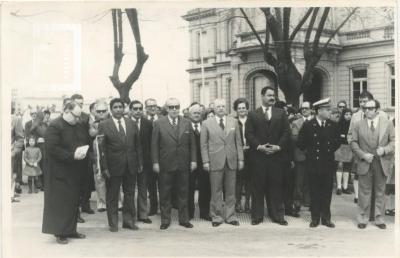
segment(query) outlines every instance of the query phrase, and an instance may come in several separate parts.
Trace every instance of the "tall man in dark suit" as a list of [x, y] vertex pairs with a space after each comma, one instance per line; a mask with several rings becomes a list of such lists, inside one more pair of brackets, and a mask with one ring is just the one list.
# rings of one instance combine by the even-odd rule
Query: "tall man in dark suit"
[[333, 181], [333, 176], [335, 172], [335, 165], [334, 154], [340, 145], [340, 134], [336, 123], [330, 120], [330, 99], [328, 98], [314, 103], [313, 106], [316, 111], [316, 117], [308, 122], [304, 123], [299, 132], [297, 144], [300, 149], [306, 151], [306, 168], [309, 175], [309, 180], [311, 203], [311, 216], [312, 220], [309, 227], [317, 227], [321, 220], [321, 224], [331, 228], [336, 227], [331, 220], [331, 216], [330, 207], [332, 195]]
[[[158, 208], [158, 199], [159, 201], [158, 194], [158, 174], [154, 172], [151, 167], [151, 170], [148, 171], [147, 175], [147, 184], [149, 196], [150, 205], [149, 216], [153, 216], [153, 215], [157, 214]], [[152, 98], [150, 98], [146, 100], [145, 99], [146, 117], [150, 122], [151, 122], [153, 127], [155, 120], [156, 122], [159, 118], [159, 117], [157, 113], [158, 112], [158, 108], [156, 100]]]
[[147, 224], [151, 224], [153, 222], [148, 218], [147, 205], [147, 180], [150, 172], [152, 172], [151, 149], [151, 142], [152, 126], [153, 128], [152, 122], [143, 117], [143, 104], [137, 100], [133, 100], [129, 106], [131, 118], [134, 122], [137, 127], [141, 141], [141, 144], [143, 156], [143, 173], [139, 173], [137, 177], [138, 193], [137, 201], [138, 213], [138, 221], [140, 221]]
[[136, 177], [138, 173], [142, 173], [142, 153], [139, 133], [135, 125], [131, 119], [127, 119], [123, 117], [124, 109], [124, 104], [121, 99], [117, 98], [110, 101], [110, 108], [112, 117], [99, 123], [99, 135], [104, 135], [103, 144], [105, 157], [101, 158], [101, 164], [102, 172], [106, 177], [106, 202], [108, 221], [111, 232], [118, 232], [118, 200], [121, 183], [124, 195], [122, 214], [123, 222], [123, 228], [135, 230], [139, 228], [135, 225], [136, 213], [134, 201]]
[[245, 134], [251, 149], [251, 154], [253, 163], [253, 167], [251, 175], [252, 189], [252, 210], [251, 215], [252, 221], [252, 225], [260, 224], [263, 220], [264, 216], [264, 196], [266, 190], [269, 206], [269, 211], [272, 221], [280, 225], [289, 225], [284, 218], [283, 187], [283, 175], [281, 166], [284, 157], [282, 150], [287, 148], [290, 135], [290, 128], [288, 120], [284, 110], [273, 107], [275, 100], [275, 89], [271, 87], [265, 87], [261, 90], [262, 100], [262, 106], [256, 110], [249, 113], [246, 123], [246, 130]]
[[200, 213], [200, 218], [205, 219], [203, 220], [211, 221], [210, 212], [210, 204], [211, 196], [210, 181], [208, 173], [203, 169], [203, 163], [201, 153], [200, 142], [201, 124], [202, 110], [199, 104], [193, 104], [189, 109], [189, 118], [190, 118], [195, 137], [196, 143], [197, 166], [196, 170], [191, 173], [189, 179], [189, 217], [191, 220], [194, 216], [195, 208], [195, 199], [196, 181], [198, 188], [198, 202]]
[[[364, 110], [366, 118], [355, 123], [352, 132], [351, 143], [351, 147], [356, 156], [357, 166], [357, 172], [359, 176], [359, 188], [358, 215], [357, 219], [359, 228], [364, 229], [367, 225], [370, 215], [371, 197], [376, 200], [372, 202], [375, 207], [375, 222], [376, 226], [382, 229], [386, 229], [386, 224], [384, 223], [385, 203], [385, 195], [384, 195], [387, 178], [391, 171], [391, 168], [394, 162], [395, 136], [393, 124], [385, 117], [379, 115], [379, 111], [380, 105], [378, 101], [374, 100], [370, 100], [365, 103]], [[371, 196], [374, 189], [375, 196]]]
[[151, 148], [153, 165], [153, 171], [159, 174], [160, 201], [161, 217], [161, 224], [160, 229], [164, 230], [169, 227], [171, 219], [172, 197], [172, 193], [174, 182], [176, 182], [177, 190], [177, 201], [179, 216], [179, 224], [184, 227], [191, 228], [194, 226], [189, 222], [188, 209], [189, 173], [197, 168], [196, 159], [196, 147], [194, 133], [190, 121], [179, 116], [180, 104], [176, 98], [171, 98], [166, 101], [166, 105], [168, 116], [161, 118], [155, 122], [152, 134], [152, 144]]

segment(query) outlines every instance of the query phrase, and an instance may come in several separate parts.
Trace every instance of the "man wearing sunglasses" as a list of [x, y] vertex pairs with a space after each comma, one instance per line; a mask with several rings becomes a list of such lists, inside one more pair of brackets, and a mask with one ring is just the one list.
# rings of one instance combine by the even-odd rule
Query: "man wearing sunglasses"
[[344, 109], [347, 108], [347, 104], [345, 100], [341, 100], [337, 103], [337, 107], [340, 113], [341, 114]]
[[179, 116], [180, 108], [179, 100], [172, 98], [168, 98], [165, 105], [167, 109], [168, 115], [157, 120], [154, 124], [152, 135], [152, 143], [151, 147], [153, 167], [153, 171], [159, 174], [160, 201], [161, 217], [161, 224], [160, 229], [165, 231], [170, 225], [171, 220], [172, 198], [172, 193], [175, 181], [176, 184], [178, 213], [179, 213], [179, 225], [188, 228], [194, 227], [189, 221], [188, 206], [189, 184], [189, 173], [194, 171], [197, 167], [196, 146], [194, 133], [192, 127], [191, 122]]
[[[375, 207], [375, 225], [381, 229], [387, 229], [384, 222], [385, 208], [385, 188], [387, 177], [390, 173], [391, 167], [394, 161], [395, 137], [393, 124], [387, 118], [379, 116], [380, 103], [376, 100], [368, 100], [364, 106], [364, 111], [366, 118], [355, 124], [352, 133], [351, 147], [355, 154], [357, 159], [357, 172], [359, 176], [359, 189], [358, 214], [357, 218], [358, 224], [358, 228], [362, 229], [366, 228], [370, 214], [371, 198], [376, 199], [372, 203]], [[372, 191], [375, 191], [375, 196], [372, 196]]]
[[[149, 214], [147, 215], [151, 216], [156, 215], [158, 210], [158, 174], [151, 170], [148, 174], [147, 180], [147, 184], [149, 196], [150, 207]], [[152, 124], [159, 119], [158, 112], [158, 108], [156, 100], [152, 98], [150, 98], [146, 100], [145, 99], [146, 117], [147, 119], [152, 122]]]
[[[351, 119], [348, 133], [347, 137], [349, 144], [352, 140], [352, 132], [355, 125], [357, 123], [362, 120], [366, 118], [365, 110], [364, 107], [367, 102], [374, 99], [373, 95], [368, 91], [364, 90], [366, 91], [361, 92], [360, 96], [359, 97], [359, 101], [360, 109], [355, 113], [353, 115]], [[354, 202], [357, 203], [358, 201], [358, 192], [359, 187], [358, 182], [358, 176], [357, 173], [353, 183], [355, 195]], [[375, 208], [374, 202], [375, 198], [371, 198], [372, 203], [371, 204], [370, 220], [372, 221], [375, 219], [374, 212], [374, 206]], [[389, 119], [388, 115], [382, 110], [379, 110], [378, 115], [379, 117], [383, 117], [384, 118]], [[356, 159], [354, 165], [357, 166], [358, 164]], [[373, 191], [372, 196], [374, 196], [374, 192]]]
[[147, 207], [147, 179], [151, 171], [152, 173], [152, 166], [150, 146], [151, 146], [151, 137], [153, 124], [143, 116], [143, 105], [139, 100], [134, 100], [130, 103], [129, 107], [131, 118], [134, 122], [137, 127], [141, 140], [141, 144], [143, 155], [143, 173], [138, 174], [137, 178], [138, 192], [137, 202], [138, 216], [138, 221], [140, 221], [147, 224], [151, 224], [153, 222], [148, 218]]

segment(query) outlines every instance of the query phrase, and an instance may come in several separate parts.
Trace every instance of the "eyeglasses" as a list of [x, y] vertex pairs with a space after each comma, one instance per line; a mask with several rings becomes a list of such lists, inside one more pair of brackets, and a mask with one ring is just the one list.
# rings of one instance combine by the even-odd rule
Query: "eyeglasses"
[[107, 110], [96, 110], [97, 113], [103, 114], [107, 112]]
[[375, 107], [364, 107], [364, 110], [374, 111], [373, 110], [377, 108]]
[[179, 110], [180, 109], [180, 105], [172, 105], [167, 107], [171, 110], [176, 109], [174, 110]]
[[136, 111], [140, 110], [141, 112], [143, 109], [143, 107], [133, 107], [132, 110]]
[[347, 106], [341, 105], [339, 105], [338, 108], [345, 108]]
[[157, 108], [157, 105], [147, 105], [146, 108]]

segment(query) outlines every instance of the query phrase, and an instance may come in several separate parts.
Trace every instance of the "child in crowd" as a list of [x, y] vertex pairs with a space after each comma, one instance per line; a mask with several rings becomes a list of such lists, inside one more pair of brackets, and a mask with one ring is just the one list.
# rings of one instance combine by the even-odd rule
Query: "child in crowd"
[[337, 195], [341, 195], [343, 191], [343, 193], [347, 194], [351, 194], [351, 191], [348, 189], [349, 175], [352, 165], [353, 154], [351, 150], [350, 146], [347, 141], [347, 136], [349, 128], [352, 115], [352, 110], [345, 108], [341, 113], [338, 125], [339, 130], [340, 134], [340, 139], [341, 145], [339, 149], [335, 153], [335, 159], [338, 163], [338, 166], [336, 174], [337, 186]]
[[28, 177], [29, 193], [35, 192], [36, 194], [39, 190], [34, 186], [36, 186], [38, 177], [42, 174], [42, 172], [39, 165], [38, 165], [41, 159], [42, 159], [42, 155], [40, 150], [36, 145], [36, 141], [35, 137], [32, 136], [28, 138], [28, 146], [25, 150], [23, 157], [26, 164], [25, 168], [24, 166], [23, 174]]

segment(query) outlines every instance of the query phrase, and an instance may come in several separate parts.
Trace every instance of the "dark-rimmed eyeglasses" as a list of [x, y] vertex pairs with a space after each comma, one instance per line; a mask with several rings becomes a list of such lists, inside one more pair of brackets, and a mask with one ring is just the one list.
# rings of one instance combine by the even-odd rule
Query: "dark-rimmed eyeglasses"
[[377, 108], [375, 107], [365, 107], [362, 109], [372, 111]]
[[338, 108], [345, 108], [347, 107], [343, 105], [339, 105]]
[[107, 112], [107, 110], [96, 110], [97, 113], [103, 114]]
[[179, 110], [180, 109], [180, 105], [171, 105], [167, 107], [171, 110], [176, 109], [174, 110]]
[[157, 108], [157, 105], [146, 105], [146, 108]]

